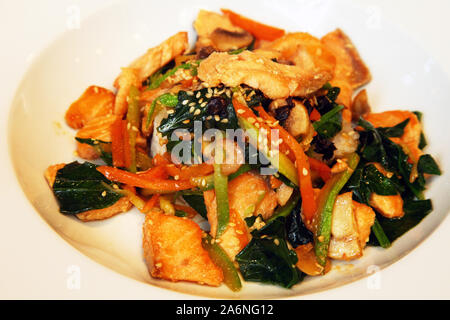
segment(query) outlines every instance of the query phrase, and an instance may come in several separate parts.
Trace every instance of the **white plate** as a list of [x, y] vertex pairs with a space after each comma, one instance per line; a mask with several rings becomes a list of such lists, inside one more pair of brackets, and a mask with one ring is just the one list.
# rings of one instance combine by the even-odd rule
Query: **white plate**
[[[369, 97], [374, 109], [378, 111], [396, 108], [424, 111], [426, 132], [430, 145], [427, 150], [439, 160], [445, 175], [433, 181], [427, 195], [433, 199], [435, 211], [416, 228], [397, 241], [389, 250], [370, 248], [366, 250], [364, 258], [334, 270], [325, 277], [311, 278], [290, 290], [248, 283], [240, 293], [234, 294], [225, 288], [211, 288], [185, 283], [173, 283], [155, 280], [149, 277], [142, 259], [141, 246], [141, 233], [142, 215], [135, 211], [105, 221], [86, 224], [58, 213], [56, 204], [41, 174], [49, 164], [72, 161], [74, 145], [72, 131], [65, 126], [63, 117], [68, 105], [80, 95], [86, 87], [92, 84], [110, 87], [119, 70], [150, 47], [157, 44], [172, 34], [181, 30], [189, 30], [191, 42], [195, 39], [191, 24], [200, 8], [216, 10], [224, 3], [219, 1], [168, 1], [153, 3], [146, 1], [122, 2], [108, 7], [81, 21], [80, 28], [67, 31], [55, 40], [33, 60], [13, 100], [9, 121], [9, 143], [12, 160], [18, 178], [27, 198], [38, 212], [17, 213], [27, 222], [31, 215], [40, 215], [63, 238], [82, 253], [106, 267], [137, 281], [127, 282], [121, 277], [110, 276], [115, 280], [106, 286], [112, 291], [127, 286], [152, 297], [175, 296], [162, 288], [198, 296], [236, 298], [273, 298], [297, 296], [325, 290], [365, 277], [368, 271], [388, 266], [412, 250], [437, 228], [449, 211], [450, 201], [447, 196], [449, 166], [448, 135], [442, 136], [449, 114], [445, 106], [450, 99], [448, 78], [432, 58], [404, 32], [386, 19], [375, 6], [361, 7], [346, 1], [318, 1], [257, 2], [227, 1], [226, 6], [258, 20], [294, 31], [305, 31], [320, 36], [337, 27], [341, 28], [351, 37], [373, 74], [373, 81], [368, 87]], [[77, 288], [70, 282], [78, 275], [79, 265], [75, 263], [62, 271], [67, 278], [66, 289]], [[77, 26], [77, 7], [68, 8], [67, 26]], [[31, 233], [30, 243], [44, 238], [43, 233]], [[367, 283], [367, 289], [378, 288], [376, 277]], [[448, 264], [448, 250], [439, 253]], [[58, 264], [59, 256], [49, 255], [52, 262]], [[97, 268], [83, 261], [89, 270]], [[33, 264], [45, 265], [49, 262], [40, 261]], [[143, 286], [137, 282], [153, 284]], [[45, 242], [52, 250], [53, 244]], [[111, 272], [101, 270], [109, 276]]]

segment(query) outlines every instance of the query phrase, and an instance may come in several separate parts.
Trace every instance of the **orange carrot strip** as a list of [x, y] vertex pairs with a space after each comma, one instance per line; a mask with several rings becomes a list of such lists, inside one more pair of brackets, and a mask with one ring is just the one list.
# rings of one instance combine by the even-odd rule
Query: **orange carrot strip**
[[315, 108], [314, 107], [310, 115], [310, 120], [312, 121], [316, 121], [320, 120], [321, 116], [317, 109]]
[[282, 181], [281, 181], [273, 176], [270, 176], [269, 180], [271, 188], [273, 189], [277, 189], [278, 188], [282, 185]]
[[119, 117], [113, 124], [111, 130], [111, 149], [113, 161], [113, 165], [116, 167], [124, 167], [124, 157], [123, 142], [123, 138], [122, 121]]
[[168, 176], [166, 168], [163, 166], [159, 166], [137, 173], [137, 175], [141, 178], [148, 179], [146, 180], [155, 179], [164, 180], [168, 178]]
[[174, 207], [177, 210], [183, 211], [187, 213], [188, 214], [188, 218], [192, 218], [196, 216], [198, 214], [197, 211], [192, 208], [188, 206], [181, 205], [175, 204]]
[[213, 172], [214, 170], [214, 166], [206, 163], [201, 163], [203, 164], [188, 166], [184, 166], [180, 168], [173, 165], [168, 165], [167, 164], [166, 169], [169, 175], [174, 177], [178, 175], [178, 178], [182, 180], [186, 180], [195, 177], [205, 176]]
[[101, 166], [96, 168], [100, 172], [109, 180], [118, 182], [126, 184], [131, 186], [143, 188], [151, 190], [157, 190], [161, 192], [172, 191], [177, 191], [189, 189], [193, 188], [193, 185], [188, 181], [179, 180], [181, 181], [172, 180], [154, 179], [149, 180], [137, 174], [118, 169], [113, 167], [105, 166]]
[[167, 153], [163, 155], [157, 154], [155, 155], [153, 159], [153, 164], [156, 166], [166, 165], [172, 163], [168, 160], [167, 156]]
[[284, 30], [258, 22], [238, 14], [230, 10], [226, 9], [221, 9], [222, 12], [229, 17], [230, 21], [235, 25], [244, 29], [254, 35], [257, 39], [264, 40], [272, 41], [281, 37], [285, 34]]
[[311, 169], [319, 173], [320, 176], [324, 182], [328, 181], [331, 177], [331, 169], [324, 163], [318, 160], [313, 158], [309, 158], [309, 162]]
[[[280, 138], [286, 143], [294, 154], [296, 159], [296, 164], [302, 199], [303, 214], [308, 221], [314, 217], [317, 209], [317, 205], [314, 196], [314, 192], [311, 179], [309, 161], [302, 148], [292, 135], [289, 134], [284, 128], [277, 124], [272, 127], [278, 129]], [[277, 121], [272, 117], [261, 107], [255, 107], [262, 119], [274, 122]]]
[[159, 200], [160, 195], [158, 194], [154, 194], [146, 203], [143, 210], [144, 213], [148, 213], [152, 208], [156, 206], [156, 205]]

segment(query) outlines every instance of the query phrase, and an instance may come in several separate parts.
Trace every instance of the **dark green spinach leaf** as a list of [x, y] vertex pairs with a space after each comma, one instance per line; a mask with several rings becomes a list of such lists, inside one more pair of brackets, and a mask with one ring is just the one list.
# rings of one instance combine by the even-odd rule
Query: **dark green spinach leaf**
[[112, 187], [113, 183], [104, 177], [101, 173], [96, 170], [97, 166], [89, 162], [85, 162], [81, 164], [77, 162], [73, 162], [58, 170], [52, 189], [59, 205], [61, 213], [72, 215], [91, 210], [107, 208], [117, 202], [123, 195], [118, 192]]

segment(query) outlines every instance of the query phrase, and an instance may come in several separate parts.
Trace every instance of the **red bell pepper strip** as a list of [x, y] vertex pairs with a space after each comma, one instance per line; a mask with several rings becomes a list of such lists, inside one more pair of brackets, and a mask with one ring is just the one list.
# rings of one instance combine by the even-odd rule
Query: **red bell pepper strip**
[[316, 108], [313, 108], [312, 113], [311, 111], [310, 117], [309, 115], [311, 121], [316, 121], [320, 120], [321, 116], [319, 112], [318, 112]]
[[318, 160], [313, 158], [309, 158], [309, 163], [312, 170], [318, 172], [320, 176], [324, 182], [328, 181], [331, 177], [331, 169], [324, 163]]
[[[279, 130], [279, 136], [294, 154], [295, 156], [302, 201], [303, 214], [307, 221], [311, 221], [317, 211], [317, 205], [314, 196], [314, 190], [313, 190], [310, 172], [310, 165], [307, 157], [302, 148], [292, 135], [291, 135], [282, 127], [278, 123], [272, 127]], [[276, 123], [276, 120], [272, 117], [261, 107], [255, 107], [261, 118]]]
[[116, 167], [124, 167], [124, 159], [123, 138], [122, 119], [118, 118], [113, 124], [111, 130], [111, 149], [113, 161], [113, 165]]
[[250, 33], [258, 39], [272, 41], [277, 39], [281, 37], [285, 34], [284, 30], [258, 22], [238, 14], [230, 10], [226, 9], [221, 9], [222, 12], [229, 17], [230, 21], [235, 25], [242, 28]]
[[161, 192], [171, 191], [175, 192], [176, 191], [185, 190], [193, 188], [193, 185], [187, 180], [179, 180], [181, 181], [174, 180], [152, 179], [147, 179], [137, 174], [118, 169], [113, 167], [105, 166], [101, 166], [96, 169], [100, 172], [109, 180], [118, 182], [132, 186], [152, 190], [157, 190]]

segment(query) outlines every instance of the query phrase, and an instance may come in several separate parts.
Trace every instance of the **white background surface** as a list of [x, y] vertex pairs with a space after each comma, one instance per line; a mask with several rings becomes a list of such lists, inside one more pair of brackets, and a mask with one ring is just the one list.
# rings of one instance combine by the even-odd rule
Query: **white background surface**
[[[1, 214], [9, 216], [7, 224], [0, 222], [0, 298], [13, 299], [37, 298], [41, 299], [140, 298], [148, 299], [169, 298], [187, 298], [181, 294], [165, 291], [165, 295], [157, 294], [148, 286], [117, 274], [88, 259], [65, 242], [48, 227], [27, 201], [15, 179], [7, 150], [7, 132], [8, 110], [16, 88], [23, 75], [35, 56], [57, 36], [66, 30], [67, 18], [75, 4], [80, 10], [81, 19], [112, 2], [107, 0], [69, 0], [9, 1], [1, 0], [0, 5], [0, 37], [2, 44], [0, 55], [1, 84], [0, 89], [0, 142], [0, 178], [11, 183], [0, 184], [0, 199], [3, 204]], [[446, 219], [442, 225], [419, 247], [395, 264], [380, 272], [378, 280], [380, 284], [379, 289], [373, 289], [373, 279], [366, 279], [325, 292], [311, 295], [303, 298], [350, 298], [363, 299], [436, 298], [450, 298], [450, 265], [449, 250], [437, 251], [435, 247], [450, 243], [450, 220]], [[440, 0], [415, 1], [411, 0], [381, 1], [364, 0], [357, 2], [370, 5], [391, 21], [396, 22], [436, 59], [450, 76], [450, 45], [447, 34], [450, 29], [450, 1]], [[81, 289], [69, 290], [67, 284], [70, 279], [70, 266], [79, 266], [81, 274]]]

